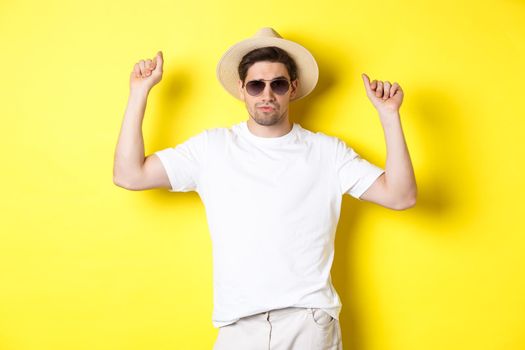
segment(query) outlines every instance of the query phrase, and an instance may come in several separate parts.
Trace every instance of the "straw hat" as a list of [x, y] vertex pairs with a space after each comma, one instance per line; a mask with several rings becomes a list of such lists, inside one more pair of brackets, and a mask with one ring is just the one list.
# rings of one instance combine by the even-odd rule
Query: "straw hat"
[[238, 69], [239, 64], [243, 56], [249, 52], [255, 49], [268, 46], [276, 46], [286, 51], [294, 60], [297, 66], [298, 82], [298, 89], [296, 95], [292, 100], [297, 100], [309, 94], [315, 87], [317, 83], [319, 74], [317, 62], [311, 53], [304, 47], [292, 41], [284, 39], [272, 28], [266, 27], [261, 29], [252, 37], [239, 42], [231, 47], [224, 53], [219, 62], [216, 69], [216, 74], [218, 79], [222, 85], [231, 95], [240, 100], [241, 99], [238, 92], [238, 82], [239, 78]]

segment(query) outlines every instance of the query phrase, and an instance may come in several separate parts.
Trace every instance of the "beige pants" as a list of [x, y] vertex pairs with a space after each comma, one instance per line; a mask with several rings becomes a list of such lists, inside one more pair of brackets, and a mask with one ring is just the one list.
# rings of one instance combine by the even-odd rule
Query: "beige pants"
[[339, 321], [333, 318], [323, 310], [318, 308], [309, 308], [289, 307], [281, 309], [272, 310], [242, 318], [235, 323], [220, 328], [213, 350], [342, 350], [342, 336]]

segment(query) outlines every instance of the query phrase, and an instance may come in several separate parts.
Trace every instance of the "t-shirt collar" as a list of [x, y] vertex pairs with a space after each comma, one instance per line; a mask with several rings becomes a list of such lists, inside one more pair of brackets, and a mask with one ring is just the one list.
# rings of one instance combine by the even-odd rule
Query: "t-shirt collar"
[[278, 137], [264, 137], [258, 136], [252, 133], [249, 129], [247, 125], [247, 121], [242, 121], [244, 122], [239, 123], [240, 128], [243, 135], [249, 139], [260, 144], [275, 145], [279, 145], [287, 142], [293, 139], [296, 133], [298, 126], [296, 123], [293, 123], [292, 128], [288, 133]]

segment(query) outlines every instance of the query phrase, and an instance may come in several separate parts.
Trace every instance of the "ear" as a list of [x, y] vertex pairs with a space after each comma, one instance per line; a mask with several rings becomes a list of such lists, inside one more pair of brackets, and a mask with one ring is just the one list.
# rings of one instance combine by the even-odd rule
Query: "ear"
[[242, 101], [243, 100], [244, 102], [244, 91], [242, 87], [242, 82], [239, 78], [238, 83], [238, 87], [239, 95]]
[[295, 79], [295, 80], [291, 82], [291, 86], [290, 99], [294, 98], [296, 96], [297, 92], [298, 82], [299, 84], [298, 79]]

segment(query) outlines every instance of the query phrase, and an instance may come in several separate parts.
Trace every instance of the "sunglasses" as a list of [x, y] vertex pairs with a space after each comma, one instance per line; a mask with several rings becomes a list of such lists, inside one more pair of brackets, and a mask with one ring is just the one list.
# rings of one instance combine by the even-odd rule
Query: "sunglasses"
[[257, 80], [253, 80], [246, 83], [245, 87], [247, 92], [252, 96], [256, 96], [261, 94], [264, 90], [266, 86], [266, 82], [269, 81], [272, 91], [276, 94], [280, 95], [284, 95], [289, 90], [290, 84], [288, 80], [283, 78], [278, 78], [273, 80], [262, 80], [264, 79]]

